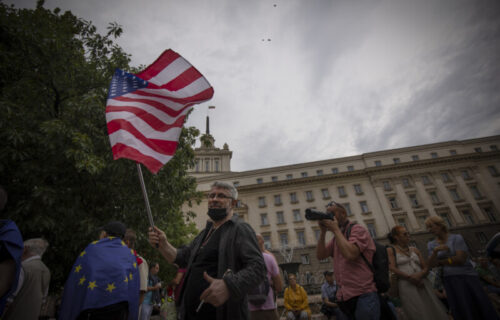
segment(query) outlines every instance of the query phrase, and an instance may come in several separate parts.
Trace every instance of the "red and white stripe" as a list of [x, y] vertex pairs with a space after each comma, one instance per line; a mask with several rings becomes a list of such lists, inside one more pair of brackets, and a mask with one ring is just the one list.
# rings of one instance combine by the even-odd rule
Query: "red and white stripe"
[[148, 87], [108, 100], [106, 108], [106, 120], [114, 159], [123, 158], [128, 158], [144, 164], [151, 172], [157, 173], [163, 165], [173, 157], [186, 115], [193, 105], [211, 99], [215, 92], [203, 75], [187, 61], [174, 51], [169, 49], [164, 52], [156, 61], [136, 76], [149, 82]]

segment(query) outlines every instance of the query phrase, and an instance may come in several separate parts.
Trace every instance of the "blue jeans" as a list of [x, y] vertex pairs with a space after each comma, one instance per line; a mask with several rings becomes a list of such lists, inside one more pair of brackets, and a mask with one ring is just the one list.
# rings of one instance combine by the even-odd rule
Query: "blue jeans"
[[356, 320], [380, 320], [380, 304], [379, 297], [377, 292], [372, 292], [370, 293], [366, 293], [359, 296], [356, 307], [355, 316]]

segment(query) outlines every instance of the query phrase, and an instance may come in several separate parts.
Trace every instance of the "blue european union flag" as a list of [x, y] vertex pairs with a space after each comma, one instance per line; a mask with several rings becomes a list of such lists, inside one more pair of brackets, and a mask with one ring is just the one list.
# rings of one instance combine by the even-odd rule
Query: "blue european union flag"
[[100, 308], [120, 302], [127, 301], [129, 309], [129, 320], [136, 320], [138, 316], [140, 282], [137, 262], [134, 254], [120, 238], [109, 237], [91, 243], [82, 251], [77, 259], [65, 284], [59, 319], [76, 319], [81, 312], [88, 309]]
[[17, 226], [13, 221], [9, 220], [0, 220], [0, 261], [3, 261], [7, 259], [13, 259], [16, 265], [16, 271], [13, 282], [11, 285], [10, 289], [6, 292], [4, 296], [0, 297], [0, 315], [2, 314], [7, 299], [17, 286], [21, 267], [21, 257], [23, 252], [24, 246], [22, 236]]

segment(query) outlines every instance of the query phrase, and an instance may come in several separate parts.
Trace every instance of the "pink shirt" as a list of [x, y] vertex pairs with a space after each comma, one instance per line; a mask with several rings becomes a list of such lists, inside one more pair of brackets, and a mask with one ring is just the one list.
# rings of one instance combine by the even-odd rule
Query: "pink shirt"
[[[276, 261], [273, 256], [267, 253], [263, 253], [263, 255], [267, 270], [267, 275], [270, 286], [273, 283], [271, 278], [279, 274], [279, 270]], [[274, 300], [274, 292], [272, 288], [270, 288], [267, 299], [265, 303], [259, 306], [255, 306], [250, 303], [248, 305], [250, 311], [262, 310], [266, 310], [277, 309]]]
[[[334, 237], [326, 246], [330, 256], [333, 257], [333, 262], [335, 278], [339, 288], [337, 292], [337, 300], [345, 301], [362, 294], [377, 291], [373, 278], [373, 273], [365, 262], [360, 256], [353, 261], [348, 260], [342, 255]], [[348, 242], [356, 244], [368, 261], [372, 261], [373, 256], [376, 248], [374, 242], [366, 229], [358, 223], [352, 226]]]

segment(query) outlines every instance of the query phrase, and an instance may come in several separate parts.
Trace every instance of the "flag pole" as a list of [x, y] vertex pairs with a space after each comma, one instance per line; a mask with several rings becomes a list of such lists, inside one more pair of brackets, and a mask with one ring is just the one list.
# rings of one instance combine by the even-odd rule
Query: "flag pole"
[[154, 224], [150, 206], [148, 197], [141, 168], [140, 163], [137, 162], [136, 164], [137, 166], [138, 174], [145, 202], [147, 211], [148, 218], [151, 228], [155, 229], [154, 228]]

